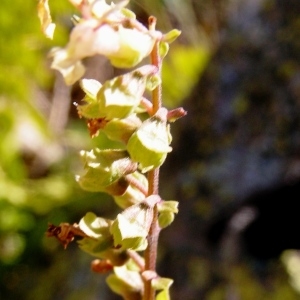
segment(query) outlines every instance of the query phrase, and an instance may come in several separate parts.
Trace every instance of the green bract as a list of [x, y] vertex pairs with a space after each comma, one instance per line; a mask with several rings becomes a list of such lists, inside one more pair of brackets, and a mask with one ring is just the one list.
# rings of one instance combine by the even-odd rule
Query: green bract
[[[114, 184], [118, 185], [118, 180], [120, 180], [124, 175], [132, 173], [136, 170], [136, 164], [132, 162], [128, 156], [127, 152], [123, 150], [113, 150], [115, 149], [101, 150], [96, 148], [96, 149], [89, 151], [81, 151], [81, 156], [85, 163], [85, 174], [77, 177], [76, 179], [82, 188], [89, 191], [104, 191], [112, 185]], [[123, 194], [127, 188], [128, 185], [126, 185], [123, 192], [119, 192], [118, 195]], [[119, 183], [122, 185], [122, 182]]]
[[139, 163], [139, 167], [142, 172], [146, 172], [162, 165], [167, 155], [172, 149], [169, 145], [171, 141], [171, 137], [168, 125], [164, 122], [160, 120], [155, 117], [152, 117], [144, 122], [140, 128], [133, 134], [129, 140], [127, 145], [127, 149], [129, 153], [132, 160]]

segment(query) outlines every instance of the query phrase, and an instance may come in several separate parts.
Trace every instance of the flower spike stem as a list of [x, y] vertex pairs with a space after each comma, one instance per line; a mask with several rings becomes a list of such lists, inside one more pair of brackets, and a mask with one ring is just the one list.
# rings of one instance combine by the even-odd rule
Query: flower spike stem
[[[156, 271], [157, 249], [160, 230], [158, 223], [158, 213], [157, 206], [155, 206], [154, 211], [153, 218], [148, 237], [148, 246], [146, 250], [144, 255], [145, 261], [145, 270], [150, 271]], [[148, 196], [156, 194], [159, 194], [159, 168], [157, 168], [148, 172], [148, 181], [149, 183]], [[152, 92], [152, 99], [153, 109], [152, 113], [155, 114], [162, 105], [162, 88], [160, 83]], [[156, 42], [154, 47], [151, 53], [151, 63], [158, 68], [158, 74], [161, 75], [161, 65], [162, 67], [161, 59], [159, 55], [159, 42]], [[143, 300], [155, 300], [155, 291], [151, 285], [151, 280], [146, 280], [144, 288], [144, 296]], [[149, 17], [149, 29], [155, 29], [156, 20], [154, 17]]]

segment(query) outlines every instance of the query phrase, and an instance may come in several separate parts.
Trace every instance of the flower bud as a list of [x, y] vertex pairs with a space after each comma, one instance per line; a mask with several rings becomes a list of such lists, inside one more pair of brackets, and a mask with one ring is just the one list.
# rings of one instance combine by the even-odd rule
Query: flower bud
[[86, 95], [83, 100], [87, 103], [83, 105], [78, 105], [77, 108], [80, 115], [89, 119], [99, 119], [103, 118], [107, 120], [125, 118], [136, 111], [137, 109], [147, 86], [151, 83], [151, 87], [158, 80], [152, 79], [153, 75], [157, 72], [157, 68], [152, 65], [146, 65], [126, 74], [114, 78], [105, 82], [102, 86], [98, 81], [85, 79], [81, 81], [81, 85]]
[[92, 261], [91, 266], [92, 271], [96, 272], [94, 273], [99, 273], [104, 274], [109, 272], [113, 270], [113, 265], [110, 260], [106, 259], [96, 259]]
[[163, 201], [159, 202], [157, 206], [159, 214], [158, 220], [160, 228], [164, 228], [168, 226], [174, 221], [175, 215], [176, 214], [178, 213], [178, 201], [168, 200], [170, 201]]
[[120, 247], [120, 249], [130, 249], [138, 251], [144, 250], [147, 246], [147, 238], [150, 227], [152, 222], [153, 216], [153, 207], [161, 198], [157, 195], [153, 195], [148, 197], [142, 202], [138, 204], [130, 206], [117, 216], [111, 227], [111, 233], [113, 234], [115, 247]]
[[107, 277], [106, 281], [111, 290], [115, 293], [122, 296], [123, 299], [134, 300], [140, 299], [143, 292], [144, 287], [144, 283], [139, 270], [132, 270], [127, 267], [128, 263], [123, 266], [119, 267], [114, 267], [114, 272]]
[[149, 76], [153, 75], [157, 70], [156, 66], [150, 65], [146, 65], [134, 71], [105, 82], [99, 91], [97, 96], [97, 100], [99, 101], [99, 117], [104, 117], [109, 120], [115, 118], [124, 118], [133, 113], [135, 109], [139, 106], [142, 97], [145, 91], [146, 86]]
[[111, 140], [124, 142], [126, 144], [131, 136], [135, 131], [135, 130], [141, 126], [142, 122], [136, 115], [137, 114], [132, 114], [128, 117], [123, 119], [118, 119], [116, 118], [111, 120], [107, 123], [103, 129], [103, 131], [107, 136]]
[[[156, 38], [154, 32], [150, 34], [147, 29], [141, 31], [134, 28], [125, 28], [117, 23], [118, 25], [109, 24], [96, 19], [88, 19], [82, 20], [75, 26], [70, 35], [70, 39], [66, 47], [52, 52], [54, 59], [51, 67], [60, 71], [64, 77], [67, 84], [72, 84], [81, 78], [85, 71], [85, 67], [81, 64], [81, 60], [86, 57], [90, 57], [98, 54], [106, 56], [110, 61], [113, 66], [120, 68], [131, 68], [137, 65], [143, 59], [149, 55], [152, 50], [157, 37], [161, 36], [157, 31]], [[143, 25], [135, 21], [142, 27]]]
[[125, 28], [120, 26], [117, 32], [118, 44], [119, 47], [118, 50], [107, 54], [107, 58], [108, 57], [112, 65], [118, 68], [131, 68], [135, 66], [145, 58], [149, 55], [153, 48], [155, 40], [149, 33], [142, 32], [135, 29]]
[[97, 148], [91, 151], [81, 151], [81, 156], [85, 163], [85, 174], [81, 176], [77, 176], [77, 180], [81, 187], [85, 190], [97, 192], [98, 191], [108, 191], [113, 192], [113, 188], [120, 188], [120, 184], [122, 189], [122, 190], [117, 193], [119, 195], [125, 192], [127, 186], [122, 185], [119, 181], [124, 175], [132, 173], [136, 170], [136, 164], [131, 161], [128, 156], [127, 152], [123, 150], [101, 150]]
[[132, 160], [139, 163], [139, 167], [142, 172], [146, 172], [162, 165], [167, 155], [172, 149], [169, 145], [171, 141], [171, 136], [169, 131], [169, 127], [165, 122], [155, 116], [144, 122], [140, 128], [133, 134], [129, 140], [127, 145], [127, 149], [129, 153]]
[[104, 259], [108, 259], [112, 265], [117, 266], [123, 265], [128, 259], [128, 257], [125, 251], [118, 249], [113, 248], [113, 237], [110, 231], [110, 228], [113, 222], [112, 220], [102, 218], [98, 217], [92, 212], [88, 212], [79, 222], [79, 228], [88, 236], [78, 241], [79, 247], [84, 251], [96, 257]]

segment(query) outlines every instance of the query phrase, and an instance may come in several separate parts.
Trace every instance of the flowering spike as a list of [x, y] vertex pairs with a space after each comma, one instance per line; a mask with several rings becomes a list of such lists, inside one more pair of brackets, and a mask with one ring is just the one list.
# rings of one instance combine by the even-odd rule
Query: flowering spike
[[[115, 68], [133, 68], [149, 55], [151, 63], [101, 83], [93, 79], [82, 79], [80, 85], [85, 94], [82, 103], [76, 105], [79, 117], [86, 118], [91, 138], [97, 136], [100, 130], [104, 132], [111, 145], [121, 149], [96, 149], [80, 152], [84, 165], [83, 174], [77, 175], [76, 179], [83, 190], [97, 192], [105, 192], [113, 197], [117, 205], [124, 209], [114, 220], [97, 217], [94, 213], [87, 213], [77, 225], [63, 223], [59, 226], [49, 225], [48, 236], [54, 236], [66, 247], [77, 236], [83, 238], [77, 242], [82, 250], [97, 258], [92, 264], [92, 269], [96, 272], [105, 273], [113, 269], [114, 273], [107, 277], [107, 282], [112, 290], [127, 299], [148, 299], [165, 300], [169, 299], [169, 288], [173, 281], [167, 278], [162, 278], [156, 273], [155, 266], [157, 242], [159, 231], [170, 224], [178, 211], [178, 201], [163, 201], [158, 194], [158, 170], [171, 150], [170, 144], [172, 140], [168, 122], [173, 122], [187, 113], [181, 108], [169, 111], [162, 106], [161, 93], [161, 64], [169, 49], [169, 45], [180, 35], [180, 31], [176, 29], [164, 34], [156, 30], [157, 19], [151, 15], [148, 20], [148, 28], [138, 21], [134, 13], [126, 7], [130, 0], [121, 0], [116, 4], [112, 2], [108, 4], [105, 0], [69, 0], [80, 12], [79, 16], [73, 16], [73, 25], [67, 45], [62, 48], [54, 48], [51, 52], [52, 62], [51, 67], [62, 74], [67, 85], [71, 85], [82, 78], [86, 69], [82, 62], [84, 58], [100, 55], [105, 56]], [[48, 37], [52, 38], [54, 29], [47, 0], [39, 0], [38, 12], [43, 31]], [[144, 251], [144, 260], [135, 251]], [[153, 98], [148, 101], [146, 92], [150, 92]]]

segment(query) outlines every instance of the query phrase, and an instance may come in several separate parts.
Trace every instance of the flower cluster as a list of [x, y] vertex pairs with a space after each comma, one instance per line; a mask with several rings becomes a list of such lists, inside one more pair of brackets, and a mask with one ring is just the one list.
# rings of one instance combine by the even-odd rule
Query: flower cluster
[[[147, 249], [149, 230], [155, 214], [159, 227], [163, 228], [169, 225], [178, 211], [178, 201], [164, 201], [157, 195], [148, 194], [149, 184], [146, 173], [161, 166], [172, 149], [170, 145], [172, 139], [170, 134], [169, 123], [184, 115], [185, 111], [181, 109], [170, 111], [160, 106], [154, 110], [152, 102], [147, 99], [146, 95], [156, 90], [161, 84], [159, 64], [149, 64], [137, 68], [132, 71], [102, 83], [92, 79], [81, 79], [80, 84], [85, 96], [77, 107], [79, 116], [86, 119], [91, 137], [97, 136], [100, 130], [110, 139], [122, 145], [117, 149], [94, 149], [80, 152], [84, 165], [84, 170], [76, 178], [82, 189], [93, 192], [105, 192], [111, 195], [117, 204], [124, 210], [113, 220], [101, 218], [92, 213], [87, 213], [78, 224], [70, 226], [72, 234], [64, 227], [65, 236], [55, 226], [51, 228], [51, 236], [56, 235], [65, 246], [78, 234], [84, 238], [79, 242], [81, 249], [100, 259], [100, 263], [95, 265], [94, 269], [109, 270], [114, 267], [115, 274], [108, 276], [108, 283], [113, 290], [129, 299], [132, 292], [132, 299], [143, 294], [143, 283], [150, 275], [154, 288], [166, 293], [171, 283], [169, 279], [152, 275], [141, 265], [133, 267], [128, 251], [141, 251]], [[60, 71], [67, 84], [72, 84], [83, 77], [85, 70], [82, 59], [99, 54], [108, 58], [112, 65], [119, 68], [133, 68], [152, 52], [155, 46], [157, 50], [158, 60], [162, 60], [168, 51], [169, 45], [180, 33], [177, 29], [165, 34], [155, 30], [155, 26], [149, 25], [149, 29], [136, 20], [135, 14], [125, 7], [129, 1], [107, 4], [105, 0], [68, 0], [80, 10], [82, 16], [74, 18], [74, 25], [67, 47], [53, 49], [51, 55], [53, 59], [52, 68]], [[54, 29], [47, 0], [39, 0], [39, 14], [44, 32], [50, 37]]]
[[75, 18], [75, 26], [70, 35], [69, 42], [65, 48], [54, 48], [51, 54], [53, 58], [52, 68], [59, 70], [63, 75], [67, 84], [71, 85], [83, 76], [85, 69], [81, 60], [86, 57], [90, 57], [98, 54], [106, 56], [110, 61], [113, 66], [120, 68], [130, 68], [135, 66], [150, 53], [156, 40], [161, 39], [162, 35], [159, 31], [149, 30], [136, 20], [134, 13], [124, 8], [128, 1], [123, 1], [116, 5], [112, 3], [109, 5], [103, 0], [96, 1], [77, 1], [77, 5], [81, 10], [83, 14], [82, 18]]

